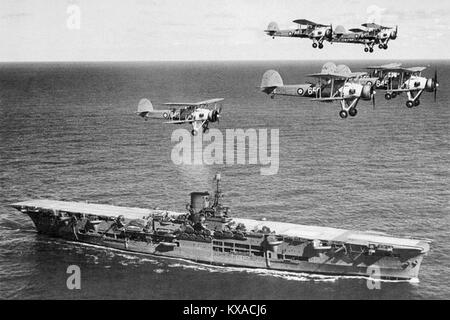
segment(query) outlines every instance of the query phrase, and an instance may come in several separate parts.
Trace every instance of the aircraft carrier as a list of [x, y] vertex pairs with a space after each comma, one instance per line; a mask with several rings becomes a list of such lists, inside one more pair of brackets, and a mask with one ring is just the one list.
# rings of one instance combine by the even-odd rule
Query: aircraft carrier
[[39, 233], [68, 240], [144, 254], [186, 259], [207, 264], [226, 266], [234, 266], [319, 274], [369, 277], [377, 279], [400, 280], [418, 279], [422, 259], [430, 251], [430, 240], [392, 237], [381, 233], [362, 232], [331, 228], [261, 220], [257, 220], [231, 217], [229, 208], [221, 204], [220, 175], [215, 176], [216, 189], [213, 195], [207, 192], [191, 192], [191, 200], [184, 213], [162, 210], [121, 207], [101, 204], [47, 200], [33, 200], [15, 203], [10, 205], [31, 218]]

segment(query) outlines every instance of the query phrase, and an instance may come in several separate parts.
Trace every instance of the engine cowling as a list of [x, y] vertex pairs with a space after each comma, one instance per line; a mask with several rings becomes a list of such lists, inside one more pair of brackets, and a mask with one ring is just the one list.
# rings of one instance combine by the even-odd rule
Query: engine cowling
[[430, 78], [428, 79], [427, 80], [425, 86], [425, 90], [428, 92], [433, 92], [436, 88], [436, 83], [434, 79]]
[[390, 34], [390, 38], [391, 40], [395, 40], [397, 37], [397, 31], [392, 31]]
[[218, 116], [219, 114], [218, 110], [211, 110], [211, 111], [208, 116], [208, 120], [211, 122], [216, 122], [218, 120]]
[[373, 91], [373, 87], [370, 85], [365, 85], [362, 87], [361, 94], [361, 99], [366, 100], [371, 100], [372, 98]]

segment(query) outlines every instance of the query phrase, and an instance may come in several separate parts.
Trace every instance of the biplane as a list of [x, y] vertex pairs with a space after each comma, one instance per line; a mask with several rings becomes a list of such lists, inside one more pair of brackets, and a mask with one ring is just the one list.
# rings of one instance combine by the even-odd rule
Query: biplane
[[163, 104], [171, 109], [159, 110], [155, 110], [150, 100], [146, 99], [141, 99], [138, 105], [137, 114], [145, 120], [152, 119], [163, 119], [165, 124], [183, 124], [188, 123], [192, 125], [191, 135], [196, 136], [201, 128], [203, 133], [207, 133], [209, 129], [209, 123], [219, 122], [223, 106], [222, 106], [221, 102], [225, 99], [219, 98], [193, 103], [187, 103], [183, 102], [179, 103], [167, 103]]
[[434, 92], [434, 101], [436, 101], [439, 84], [436, 70], [433, 78], [427, 78], [422, 76], [422, 73], [427, 67], [413, 67], [405, 68], [401, 67], [401, 64], [387, 64], [389, 65], [377, 66], [371, 66], [367, 68], [370, 72], [371, 76], [378, 77], [376, 84], [376, 88], [380, 89], [385, 91], [385, 99], [390, 100], [405, 92], [407, 95], [407, 99], [406, 106], [409, 108], [420, 105], [420, 98], [423, 92]]
[[286, 37], [309, 38], [314, 42], [312, 44], [313, 48], [317, 48], [321, 49], [324, 47], [323, 42], [326, 40], [331, 40], [333, 34], [333, 30], [332, 25], [325, 25], [316, 23], [308, 20], [302, 19], [299, 19], [292, 21], [299, 26], [293, 29], [280, 30], [276, 22], [271, 22], [265, 31], [267, 35], [271, 36], [274, 40], [275, 37]]
[[374, 47], [377, 43], [380, 49], [388, 49], [388, 41], [397, 39], [398, 31], [398, 27], [390, 32], [386, 31], [394, 28], [381, 26], [373, 23], [366, 23], [361, 25], [366, 29], [356, 28], [348, 29], [348, 33], [343, 26], [337, 26], [332, 38], [331, 42], [341, 43], [345, 43], [364, 44], [364, 52], [374, 52]]
[[312, 74], [307, 76], [317, 79], [317, 83], [310, 83], [294, 85], [284, 85], [283, 81], [279, 73], [274, 70], [269, 70], [264, 73], [260, 87], [261, 91], [269, 95], [273, 98], [277, 95], [304, 97], [311, 98], [312, 101], [327, 102], [339, 101], [341, 106], [340, 117], [344, 119], [349, 116], [353, 117], [357, 115], [357, 105], [360, 100], [372, 100], [373, 106], [375, 106], [375, 97], [374, 84], [377, 79], [369, 77], [367, 73], [363, 72], [353, 73], [347, 66], [343, 65], [336, 66], [334, 63], [326, 63], [323, 67], [320, 73]]

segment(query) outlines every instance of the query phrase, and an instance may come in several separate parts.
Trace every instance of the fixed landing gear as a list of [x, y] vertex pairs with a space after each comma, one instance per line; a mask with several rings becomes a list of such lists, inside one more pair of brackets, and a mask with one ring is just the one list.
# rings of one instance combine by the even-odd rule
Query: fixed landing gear
[[387, 100], [391, 100], [392, 99], [392, 95], [390, 93], [386, 93], [385, 95], [385, 99]]
[[409, 108], [412, 108], [414, 106], [414, 102], [409, 100], [409, 101], [406, 102], [406, 106]]
[[205, 133], [205, 134], [209, 132], [209, 128], [208, 127], [204, 127], [203, 129], [203, 133]]
[[344, 110], [341, 110], [339, 113], [339, 115], [342, 119], [346, 119], [348, 116], [348, 112]]
[[348, 113], [351, 117], [355, 117], [357, 114], [357, 109], [353, 108], [351, 108], [348, 112]]
[[373, 53], [374, 51], [373, 47], [365, 47], [364, 50], [367, 54], [367, 52]]
[[418, 99], [414, 101], [414, 106], [416, 106], [416, 107], [420, 105], [420, 100]]
[[319, 49], [323, 49], [324, 45], [321, 43], [319, 43], [318, 47]]
[[318, 46], [318, 44], [314, 42], [312, 45], [313, 48], [317, 48]]
[[383, 44], [379, 44], [378, 48], [379, 46], [379, 49], [383, 49], [384, 47], [384, 45]]
[[393, 91], [392, 96], [393, 99], [397, 97], [397, 93], [395, 91], [394, 93]]
[[193, 129], [192, 131], [191, 129], [191, 135], [193, 136], [197, 136], [198, 132], [198, 131]]
[[388, 45], [386, 44], [384, 44], [383, 47], [384, 50], [387, 50], [388, 49]]

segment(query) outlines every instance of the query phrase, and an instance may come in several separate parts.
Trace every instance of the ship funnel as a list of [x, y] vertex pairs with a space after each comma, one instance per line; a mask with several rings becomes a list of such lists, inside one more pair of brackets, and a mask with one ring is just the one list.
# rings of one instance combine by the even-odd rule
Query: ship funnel
[[210, 196], [208, 192], [195, 192], [191, 193], [191, 203], [190, 207], [191, 209], [194, 213], [198, 213], [202, 210], [209, 207], [209, 196]]

